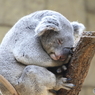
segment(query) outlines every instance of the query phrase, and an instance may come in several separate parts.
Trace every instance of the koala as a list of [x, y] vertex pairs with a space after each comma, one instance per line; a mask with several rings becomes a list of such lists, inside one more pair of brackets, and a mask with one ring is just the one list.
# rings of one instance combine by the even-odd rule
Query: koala
[[[77, 31], [79, 32], [84, 30], [84, 26], [82, 23], [81, 26], [78, 22], [73, 23], [71, 22], [61, 14], [57, 12], [49, 10], [41, 10], [43, 11], [38, 11], [23, 17], [11, 28], [5, 36], [1, 43], [0, 48], [0, 75], [2, 75], [16, 90], [19, 95], [53, 95], [57, 93], [52, 93], [52, 91], [57, 91], [62, 88], [69, 90], [70, 90], [70, 88], [74, 87], [74, 84], [70, 83], [68, 83], [68, 79], [62, 76], [57, 76], [51, 71], [46, 68], [53, 67], [55, 67], [62, 66], [67, 63], [68, 58], [71, 54], [72, 48], [74, 45], [74, 32]], [[5, 95], [11, 95], [10, 91], [6, 90], [8, 89], [8, 85], [6, 85], [6, 89], [4, 84], [5, 84], [3, 79], [1, 79], [0, 82], [0, 88], [1, 92]]]

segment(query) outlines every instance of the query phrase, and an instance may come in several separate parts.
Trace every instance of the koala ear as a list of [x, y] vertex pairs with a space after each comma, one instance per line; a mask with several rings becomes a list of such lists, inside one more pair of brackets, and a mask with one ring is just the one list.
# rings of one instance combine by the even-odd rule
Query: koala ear
[[81, 23], [75, 22], [71, 22], [71, 24], [73, 27], [74, 31], [74, 35], [81, 35], [83, 32], [85, 28], [85, 26]]
[[72, 27], [73, 25], [74, 33], [74, 48], [76, 46], [79, 41], [81, 37], [81, 35], [83, 32], [85, 28], [85, 26], [81, 23], [75, 22], [71, 22]]
[[35, 29], [35, 35], [39, 36], [43, 35], [46, 31], [47, 33], [47, 30], [59, 31], [60, 29], [59, 21], [57, 19], [54, 15], [50, 16], [47, 16], [43, 18], [42, 19], [39, 23]]

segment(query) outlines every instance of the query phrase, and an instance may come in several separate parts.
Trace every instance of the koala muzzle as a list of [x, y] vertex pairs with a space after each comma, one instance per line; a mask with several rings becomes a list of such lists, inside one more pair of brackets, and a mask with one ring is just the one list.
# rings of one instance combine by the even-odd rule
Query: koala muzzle
[[50, 55], [53, 60], [64, 61], [68, 58], [68, 56], [73, 54], [73, 52], [72, 48], [64, 47], [66, 48], [63, 48], [62, 52], [58, 53], [53, 53]]

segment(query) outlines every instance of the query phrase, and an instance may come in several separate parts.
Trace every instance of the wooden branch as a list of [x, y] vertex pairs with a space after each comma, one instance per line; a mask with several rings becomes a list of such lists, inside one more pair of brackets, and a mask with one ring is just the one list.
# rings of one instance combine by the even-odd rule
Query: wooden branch
[[[15, 89], [10, 83], [9, 81], [5, 79], [1, 74], [0, 77], [0, 82], [10, 91], [12, 95], [18, 95], [17, 91]], [[2, 93], [0, 93], [0, 95], [2, 95]]]
[[72, 58], [69, 65], [68, 70], [66, 74], [66, 75], [67, 78], [71, 78], [73, 80], [69, 81], [74, 84], [75, 84], [75, 87], [73, 88], [69, 91], [62, 89], [58, 91], [58, 95], [78, 95], [81, 90], [81, 88], [85, 78], [87, 75], [90, 65], [92, 59], [95, 53], [95, 32], [84, 32], [83, 35], [80, 40], [75, 50]]

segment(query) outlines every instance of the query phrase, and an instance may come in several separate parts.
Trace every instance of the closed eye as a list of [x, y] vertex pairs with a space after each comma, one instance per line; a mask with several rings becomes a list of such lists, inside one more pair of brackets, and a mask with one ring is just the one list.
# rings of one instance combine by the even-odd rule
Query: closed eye
[[63, 44], [63, 40], [61, 39], [57, 39], [57, 43], [61, 45]]

